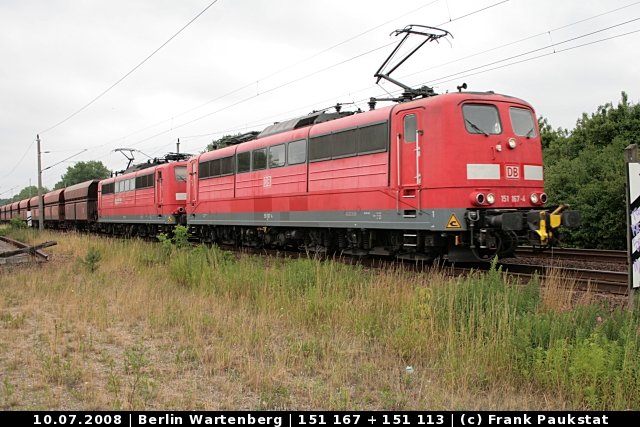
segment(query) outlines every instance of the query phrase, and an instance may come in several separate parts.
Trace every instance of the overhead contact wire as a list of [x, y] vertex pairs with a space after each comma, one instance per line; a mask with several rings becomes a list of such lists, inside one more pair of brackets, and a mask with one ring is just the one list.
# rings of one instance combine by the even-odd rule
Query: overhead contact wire
[[220, 0], [214, 0], [199, 13], [180, 29], [161, 45], [128, 72], [114, 83], [76, 111], [57, 123], [39, 132], [39, 134], [43, 134], [52, 130], [65, 123], [86, 109], [105, 95], [139, 68], [188, 27], [211, 7]]

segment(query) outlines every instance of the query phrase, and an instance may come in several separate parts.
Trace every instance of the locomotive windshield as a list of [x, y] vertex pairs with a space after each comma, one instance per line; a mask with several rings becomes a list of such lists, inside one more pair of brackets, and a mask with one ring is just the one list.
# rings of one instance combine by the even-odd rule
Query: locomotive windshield
[[179, 182], [185, 182], [187, 181], [187, 177], [186, 166], [176, 166], [175, 169], [175, 173], [176, 181]]
[[492, 134], [498, 134], [502, 133], [502, 128], [497, 108], [495, 106], [486, 104], [466, 104], [462, 107], [466, 130], [470, 133], [487, 135]]
[[537, 136], [536, 130], [533, 117], [531, 111], [523, 108], [511, 107], [509, 110], [510, 117], [514, 133], [519, 136], [533, 137]]

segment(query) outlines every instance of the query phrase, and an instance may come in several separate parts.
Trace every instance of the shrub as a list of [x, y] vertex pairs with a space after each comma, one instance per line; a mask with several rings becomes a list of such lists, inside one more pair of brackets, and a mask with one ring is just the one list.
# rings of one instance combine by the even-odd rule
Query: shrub
[[90, 247], [87, 252], [84, 258], [80, 259], [80, 261], [90, 273], [94, 273], [98, 269], [98, 265], [102, 258], [100, 251], [94, 247]]
[[15, 229], [26, 229], [28, 226], [26, 222], [19, 218], [12, 218], [10, 221], [10, 228]]

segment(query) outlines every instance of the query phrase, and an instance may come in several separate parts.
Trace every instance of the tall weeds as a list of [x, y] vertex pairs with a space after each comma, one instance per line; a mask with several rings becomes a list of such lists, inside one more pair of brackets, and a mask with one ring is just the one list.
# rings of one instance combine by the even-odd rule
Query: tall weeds
[[[58, 239], [51, 262], [32, 270], [0, 271], [0, 339], [9, 343], [0, 363], [9, 392], [15, 384], [24, 401], [38, 401], [37, 395], [27, 395], [18, 373], [23, 366], [47, 396], [64, 396], [81, 408], [279, 409], [284, 408], [364, 409], [476, 408], [517, 409], [623, 409], [640, 407], [640, 311], [626, 311], [594, 303], [594, 297], [578, 297], [568, 278], [556, 277], [517, 285], [497, 268], [453, 279], [439, 267], [417, 274], [400, 265], [381, 270], [329, 260], [275, 258], [233, 254], [215, 247], [192, 247], [167, 238], [162, 244], [69, 233], [64, 235], [35, 235], [36, 240]], [[93, 251], [100, 254], [99, 265], [92, 273], [75, 261]], [[5, 405], [16, 405], [15, 393], [6, 392]], [[65, 407], [56, 400], [40, 406]]]

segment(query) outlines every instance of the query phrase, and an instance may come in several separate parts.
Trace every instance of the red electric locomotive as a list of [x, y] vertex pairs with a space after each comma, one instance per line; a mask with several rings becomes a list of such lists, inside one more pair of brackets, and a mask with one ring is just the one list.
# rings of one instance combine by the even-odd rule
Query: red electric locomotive
[[[186, 161], [175, 161], [168, 163], [151, 162], [147, 164], [139, 165], [120, 175], [101, 181], [98, 188], [98, 226], [100, 230], [112, 234], [155, 236], [158, 232], [169, 231], [177, 224], [184, 223], [185, 204], [187, 199], [186, 188]], [[170, 157], [174, 160], [186, 158], [187, 154]], [[164, 158], [163, 162], [169, 162]]]
[[552, 244], [559, 225], [578, 226], [578, 212], [545, 209], [541, 143], [535, 114], [531, 106], [520, 99], [492, 93], [464, 92], [436, 95], [430, 87], [413, 89], [391, 78], [390, 74], [418, 49], [412, 50], [393, 67], [390, 63], [409, 36], [418, 35], [432, 41], [450, 35], [445, 30], [422, 26], [409, 26], [395, 33], [404, 36], [396, 48], [374, 75], [403, 87], [402, 97], [384, 99], [398, 104], [375, 110], [376, 99], [370, 101], [371, 111], [354, 114], [336, 109], [335, 113], [318, 112], [268, 127], [253, 140], [198, 156], [189, 161], [187, 221], [193, 233], [206, 240], [257, 246], [293, 246], [318, 251], [336, 250], [353, 254], [376, 254], [415, 258], [445, 256], [453, 260], [487, 259], [493, 256], [511, 254], [518, 243], [523, 242], [543, 247]]
[[309, 250], [338, 250], [355, 254], [394, 254], [407, 257], [431, 257], [445, 255], [454, 260], [485, 259], [496, 254], [509, 254], [520, 240], [542, 247], [550, 244], [560, 224], [576, 225], [576, 215], [570, 212], [550, 212], [542, 207], [545, 202], [541, 146], [535, 113], [529, 104], [516, 98], [490, 93], [462, 92], [429, 97], [359, 114], [320, 113], [268, 127], [253, 141], [199, 155], [189, 161], [190, 180], [188, 189], [187, 220], [193, 232], [205, 239], [254, 245], [302, 246]]

